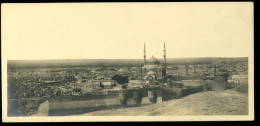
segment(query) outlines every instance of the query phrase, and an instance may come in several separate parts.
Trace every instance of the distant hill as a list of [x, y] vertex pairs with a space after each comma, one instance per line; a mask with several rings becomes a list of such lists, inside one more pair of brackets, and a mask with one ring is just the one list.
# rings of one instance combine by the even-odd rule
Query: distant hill
[[[125, 66], [142, 66], [143, 64], [143, 59], [63, 59], [61, 60], [8, 60], [8, 68], [29, 68], [48, 67], [79, 67], [98, 66]], [[210, 57], [208, 58], [167, 58], [167, 65], [195, 64], [211, 63], [215, 64], [214, 63], [225, 61], [229, 62], [230, 61], [247, 61], [248, 59], [247, 57], [233, 58], [228, 58], [222, 57], [220, 58]], [[161, 58], [157, 59], [162, 63], [163, 63], [163, 59]]]

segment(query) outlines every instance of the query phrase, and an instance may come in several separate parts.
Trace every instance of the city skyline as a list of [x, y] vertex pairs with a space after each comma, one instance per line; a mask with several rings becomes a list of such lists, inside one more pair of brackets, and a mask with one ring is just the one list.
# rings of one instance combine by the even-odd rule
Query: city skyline
[[2, 114], [4, 122], [75, 121], [189, 121], [254, 120], [254, 2], [174, 2], [114, 3], [7, 3], [1, 4], [2, 68]]

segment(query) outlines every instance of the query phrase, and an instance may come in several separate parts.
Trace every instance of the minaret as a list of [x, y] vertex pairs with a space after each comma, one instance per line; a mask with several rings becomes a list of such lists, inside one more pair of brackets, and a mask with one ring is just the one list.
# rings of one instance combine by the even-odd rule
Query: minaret
[[144, 65], [146, 65], [146, 55], [145, 46], [145, 42], [144, 44]]
[[142, 72], [143, 74], [142, 68], [141, 66], [140, 73], [140, 80], [143, 80], [143, 75]]
[[216, 64], [214, 70], [214, 76], [216, 73]]
[[186, 76], [188, 76], [188, 65], [186, 65]]
[[197, 66], [194, 66], [194, 74], [198, 73], [197, 72], [196, 70]]
[[164, 65], [162, 71], [163, 79], [164, 81], [167, 75], [166, 74], [166, 52], [165, 41], [164, 44], [164, 51], [163, 49], [164, 53]]
[[166, 69], [166, 52], [165, 41], [164, 44], [164, 66]]

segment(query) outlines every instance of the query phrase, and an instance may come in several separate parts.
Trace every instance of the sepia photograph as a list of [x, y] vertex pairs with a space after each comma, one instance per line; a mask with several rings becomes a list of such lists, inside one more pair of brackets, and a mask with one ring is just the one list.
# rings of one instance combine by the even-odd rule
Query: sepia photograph
[[2, 121], [7, 122], [74, 122], [133, 121], [237, 121], [254, 120], [254, 21], [253, 2], [140, 2], [118, 3], [7, 3], [1, 4], [1, 10], [2, 80]]

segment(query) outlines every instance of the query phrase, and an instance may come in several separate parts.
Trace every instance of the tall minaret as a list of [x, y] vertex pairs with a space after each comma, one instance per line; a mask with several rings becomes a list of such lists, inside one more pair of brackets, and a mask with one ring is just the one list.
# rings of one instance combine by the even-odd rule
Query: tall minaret
[[164, 66], [166, 69], [166, 52], [165, 41], [164, 44]]
[[215, 64], [214, 71], [214, 76], [216, 73], [216, 66]]
[[140, 73], [140, 80], [143, 80], [143, 75], [142, 74], [143, 70], [142, 72], [142, 68], [141, 66]]
[[166, 52], [165, 41], [164, 44], [164, 51], [163, 49], [164, 53], [164, 65], [162, 71], [163, 80], [165, 80], [166, 76], [167, 76], [166, 73]]
[[145, 46], [145, 42], [144, 44], [144, 65], [146, 65], [146, 55]]
[[188, 76], [188, 65], [186, 65], [186, 76]]

